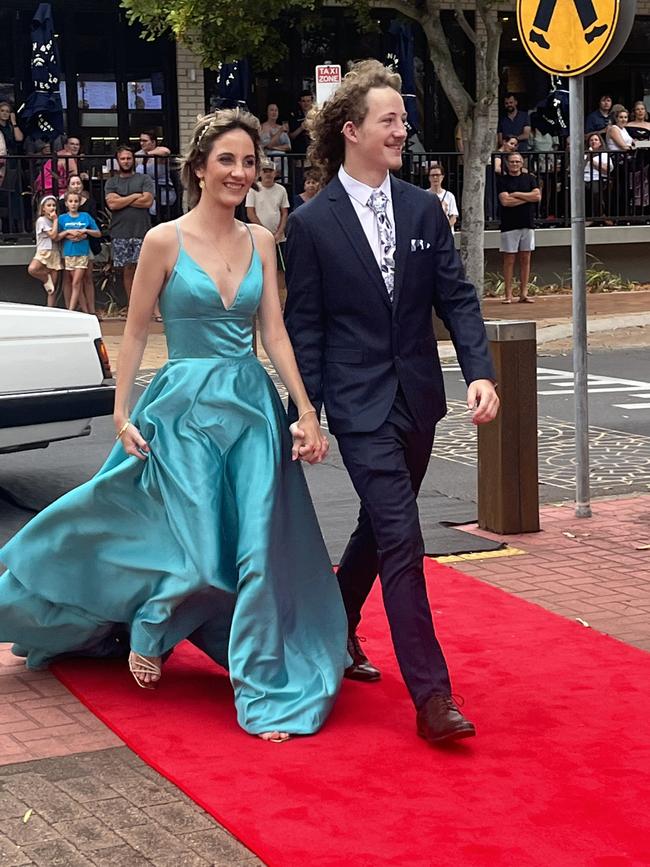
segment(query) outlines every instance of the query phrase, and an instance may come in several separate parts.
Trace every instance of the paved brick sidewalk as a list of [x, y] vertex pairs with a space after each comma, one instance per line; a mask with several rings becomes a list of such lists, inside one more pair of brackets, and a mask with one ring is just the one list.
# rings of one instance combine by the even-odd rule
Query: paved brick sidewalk
[[[9, 867], [28, 865], [75, 867], [138, 867], [144, 865], [195, 867], [261, 863], [243, 846], [226, 833], [216, 822], [138, 759], [47, 672], [27, 672], [5, 645], [0, 649], [0, 866]], [[501, 538], [524, 554], [508, 557], [478, 556], [454, 562], [455, 568], [562, 615], [580, 619], [596, 629], [648, 651], [650, 647], [650, 521], [650, 494], [595, 501], [592, 520], [575, 519], [572, 505], [543, 507], [541, 533], [502, 537], [484, 533], [489, 538]]]
[[[226, 833], [215, 821], [132, 754], [125, 746], [48, 672], [27, 672], [21, 660], [12, 657], [7, 646], [0, 645], [0, 867], [57, 867], [138, 867], [142, 865], [194, 867], [260, 863], [247, 849]], [[455, 568], [562, 615], [583, 620], [592, 627], [650, 652], [650, 547], [650, 494], [596, 501], [592, 520], [576, 520], [571, 505], [543, 507], [541, 533], [502, 537], [484, 533], [523, 551], [521, 555], [497, 558], [486, 556], [454, 562]], [[166, 352], [161, 326], [153, 325], [142, 367], [155, 369], [165, 362]], [[521, 305], [523, 316], [542, 319], [551, 313], [561, 318], [568, 299], [551, 299], [557, 310], [541, 298], [539, 305]], [[114, 366], [124, 323], [102, 323]], [[502, 309], [519, 315], [516, 304]], [[601, 305], [617, 303], [609, 297]], [[639, 297], [632, 304], [648, 303]]]
[[149, 864], [158, 867], [219, 867], [261, 864], [255, 856], [177, 789], [142, 762], [117, 737], [48, 672], [30, 672], [10, 653], [9, 645], [0, 645], [0, 866], [9, 867], [28, 865], [51, 867], [138, 867]]
[[541, 508], [541, 533], [503, 536], [478, 530], [475, 525], [465, 529], [492, 539], [502, 539], [510, 546], [525, 551], [523, 555], [500, 558], [468, 559], [450, 564], [466, 573], [569, 618], [580, 618], [593, 628], [650, 652], [650, 494], [597, 500], [592, 505], [592, 519], [575, 518], [573, 503]]
[[27, 671], [23, 660], [15, 657], [9, 652], [9, 645], [0, 645], [0, 765], [27, 761], [44, 757], [61, 756], [122, 745], [121, 741], [95, 717], [48, 672]]
[[[572, 319], [572, 298], [570, 294], [535, 296], [533, 304], [520, 304], [516, 302], [509, 305], [503, 304], [501, 298], [484, 298], [483, 303], [483, 314], [487, 318], [523, 319], [550, 322], [566, 321]], [[646, 312], [650, 312], [650, 291], [645, 291], [627, 292], [595, 293], [587, 295], [588, 317], [602, 317]]]
[[253, 867], [262, 863], [171, 784], [122, 747], [16, 765], [0, 767], [0, 863], [5, 867], [36, 865], [40, 867], [142, 867], [149, 864], [158, 867], [228, 867], [234, 865]]

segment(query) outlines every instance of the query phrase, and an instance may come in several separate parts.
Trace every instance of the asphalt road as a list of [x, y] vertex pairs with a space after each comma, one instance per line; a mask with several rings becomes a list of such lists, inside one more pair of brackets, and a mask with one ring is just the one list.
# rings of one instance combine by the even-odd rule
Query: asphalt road
[[[16, 532], [34, 513], [92, 476], [99, 468], [114, 445], [114, 427], [110, 418], [95, 419], [90, 437], [53, 444], [48, 448], [0, 456], [0, 546]], [[325, 539], [333, 562], [338, 563], [356, 521], [358, 500], [342, 463], [334, 440], [326, 464], [316, 467], [305, 466], [305, 472]], [[476, 517], [475, 505], [470, 501], [459, 500], [437, 489], [434, 476], [430, 473], [425, 480], [420, 499], [420, 511], [427, 553], [434, 554], [458, 553], [485, 549], [486, 542], [442, 524], [461, 524], [473, 521]], [[154, 374], [144, 373], [135, 389], [134, 402]]]
[[[592, 353], [588, 360], [589, 384], [590, 461], [593, 496], [650, 490], [650, 349]], [[538, 398], [540, 499], [545, 502], [573, 500], [575, 490], [574, 473], [574, 409], [572, 359], [570, 355], [538, 358]], [[458, 410], [465, 397], [465, 385], [457, 365], [445, 365], [445, 384], [452, 413], [439, 427], [432, 465], [435, 469], [438, 489], [464, 499], [473, 498], [476, 484], [475, 443], [473, 432]]]
[[[592, 496], [650, 490], [650, 349], [607, 352], [590, 356], [590, 424], [592, 428]], [[0, 456], [0, 487], [24, 505], [39, 509], [95, 473], [114, 444], [114, 432], [111, 418], [96, 419], [90, 437], [54, 444], [47, 449]], [[572, 500], [574, 493], [573, 395], [570, 357], [560, 356], [538, 360], [540, 500], [548, 502]], [[457, 498], [448, 508], [450, 521], [475, 517], [466, 504], [476, 498], [476, 431], [464, 411], [465, 387], [458, 367], [445, 365], [445, 380], [451, 413], [439, 426], [431, 464], [423, 486], [423, 496], [430, 498], [431, 510], [439, 514], [439, 497]], [[355, 497], [334, 445], [327, 467], [309, 469], [307, 473], [319, 514], [334, 501], [345, 505], [345, 513], [332, 518], [337, 547], [346, 537], [356, 508]], [[0, 544], [10, 537], [31, 514], [0, 497]]]

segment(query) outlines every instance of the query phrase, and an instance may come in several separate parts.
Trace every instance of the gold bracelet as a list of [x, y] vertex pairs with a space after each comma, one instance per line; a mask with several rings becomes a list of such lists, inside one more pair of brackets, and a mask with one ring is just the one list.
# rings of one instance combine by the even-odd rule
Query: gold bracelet
[[308, 414], [309, 414], [313, 413], [317, 415], [317, 413], [315, 409], [310, 409], [301, 414], [297, 420], [298, 425], [302, 419], [303, 418]]
[[121, 427], [116, 436], [115, 440], [120, 440], [123, 435], [128, 427], [131, 423], [131, 422], [130, 418], [127, 418], [127, 419]]

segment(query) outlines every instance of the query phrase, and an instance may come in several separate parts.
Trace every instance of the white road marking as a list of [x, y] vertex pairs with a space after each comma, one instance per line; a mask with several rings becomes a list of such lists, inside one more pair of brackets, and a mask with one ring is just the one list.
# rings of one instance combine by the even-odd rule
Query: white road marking
[[[648, 400], [650, 396], [650, 382], [619, 378], [593, 374], [588, 374], [588, 393], [592, 395], [613, 394], [623, 394], [637, 397], [641, 400]], [[570, 396], [570, 391], [574, 386], [574, 375], [572, 371], [565, 371], [539, 367], [537, 371], [538, 386], [543, 383], [544, 388], [538, 389], [538, 396], [558, 396], [565, 397]], [[632, 410], [650, 408], [648, 403], [613, 404], [614, 407]], [[461, 372], [460, 366], [455, 364], [450, 365], [444, 364], [443, 371]]]

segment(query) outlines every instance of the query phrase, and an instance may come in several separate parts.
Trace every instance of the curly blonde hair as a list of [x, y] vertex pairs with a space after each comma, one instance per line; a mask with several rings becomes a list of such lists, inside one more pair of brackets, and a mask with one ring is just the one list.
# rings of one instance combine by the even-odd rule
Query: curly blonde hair
[[254, 148], [257, 174], [259, 174], [263, 153], [260, 140], [260, 123], [257, 118], [247, 111], [237, 108], [219, 110], [199, 118], [193, 132], [189, 147], [182, 160], [181, 179], [188, 195], [188, 203], [191, 208], [195, 206], [201, 197], [201, 190], [196, 171], [204, 166], [215, 142], [226, 133], [240, 129], [250, 136]]
[[336, 174], [344, 159], [345, 153], [345, 140], [342, 130], [345, 123], [350, 121], [358, 127], [366, 117], [368, 110], [366, 95], [371, 88], [391, 88], [401, 93], [401, 77], [376, 60], [363, 60], [353, 65], [334, 94], [321, 106], [311, 110], [307, 119], [307, 128], [311, 137], [311, 143], [308, 150], [308, 157], [314, 167], [318, 169], [325, 185]]

